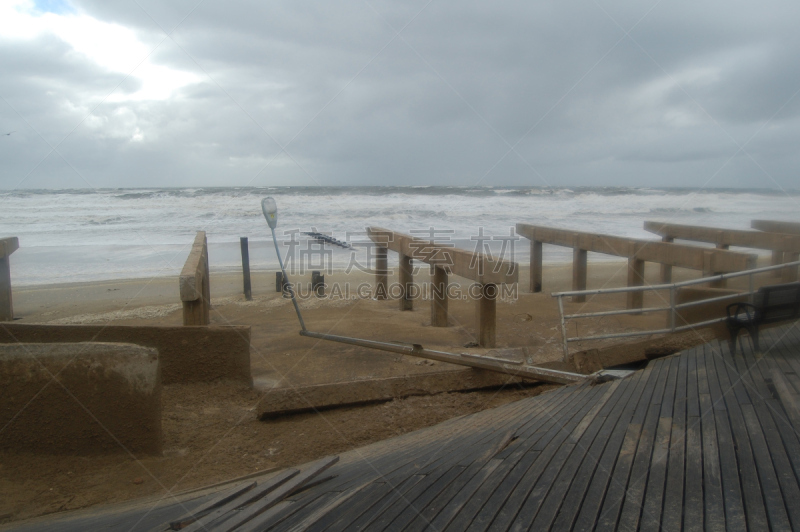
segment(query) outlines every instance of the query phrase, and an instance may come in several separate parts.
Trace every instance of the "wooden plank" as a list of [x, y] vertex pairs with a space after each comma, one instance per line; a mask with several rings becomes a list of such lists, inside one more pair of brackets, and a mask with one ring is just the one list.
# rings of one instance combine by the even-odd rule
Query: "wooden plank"
[[[586, 290], [587, 284], [587, 276], [588, 272], [587, 263], [587, 251], [579, 248], [573, 248], [572, 281], [572, 291], [581, 291]], [[572, 296], [572, 302], [586, 302], [586, 295], [581, 296]]]
[[211, 511], [212, 510], [228, 502], [256, 486], [257, 482], [246, 482], [226, 491], [209, 501], [199, 506], [178, 519], [174, 520], [169, 523], [169, 527], [174, 530], [180, 530]]
[[413, 297], [415, 288], [413, 281], [413, 262], [411, 257], [402, 253], [399, 257], [399, 284], [402, 290], [399, 299], [399, 307], [401, 311], [408, 311], [413, 310]]
[[516, 227], [517, 234], [529, 239], [549, 244], [581, 249], [589, 251], [692, 269], [722, 272], [731, 272], [755, 268], [757, 256], [753, 254], [747, 254], [721, 250], [709, 250], [702, 248], [658, 241], [639, 240], [603, 234], [591, 233], [518, 223]]
[[431, 283], [431, 326], [436, 327], [448, 327], [448, 303], [449, 299], [447, 295], [448, 283], [448, 274], [443, 268], [435, 267]]
[[[706, 375], [709, 382], [714, 411], [720, 466], [725, 515], [725, 529], [730, 530], [747, 530], [747, 524], [745, 513], [745, 506], [741, 489], [739, 472], [740, 468], [737, 458], [735, 445], [729, 420], [725, 397], [722, 393], [719, 378], [719, 372], [726, 372], [724, 367], [725, 363], [718, 349], [718, 344], [705, 344], [704, 348], [706, 365], [707, 370]], [[728, 389], [728, 400], [735, 401], [735, 394]]]
[[236, 509], [262, 497], [274, 490], [298, 474], [300, 472], [295, 469], [287, 469], [259, 485], [213, 511], [192, 523], [183, 529], [186, 532], [194, 532], [204, 529], [226, 514]]
[[720, 246], [733, 246], [758, 249], [787, 251], [800, 252], [800, 236], [787, 238], [786, 234], [755, 231], [728, 229], [696, 226], [650, 221], [644, 221], [644, 230], [663, 236], [668, 236], [675, 239], [687, 240], [710, 243]]
[[[606, 404], [598, 414], [598, 419], [602, 421], [602, 426], [583, 457], [580, 466], [559, 505], [558, 512], [554, 517], [554, 523], [548, 526], [555, 530], [562, 530], [573, 529], [580, 510], [585, 500], [588, 489], [596, 470], [600, 467], [603, 455], [609, 445], [613, 445], [611, 438], [615, 427], [624, 411], [620, 406], [626, 406], [636, 386], [637, 380], [634, 376], [622, 381], [613, 399]], [[541, 513], [536, 522], [547, 523], [546, 519]], [[544, 501], [544, 508], [549, 508], [548, 502]]]
[[249, 521], [263, 512], [268, 510], [280, 502], [291, 493], [300, 489], [312, 479], [338, 462], [339, 456], [330, 456], [317, 461], [311, 464], [304, 470], [286, 481], [262, 498], [257, 499], [248, 507], [243, 509], [224, 521], [221, 525], [214, 525], [219, 532], [229, 532]]
[[204, 231], [198, 231], [195, 238], [190, 252], [184, 265], [179, 278], [179, 285], [181, 301], [194, 301], [202, 297], [202, 280], [205, 270], [205, 266], [204, 257], [207, 252], [206, 235]]
[[543, 261], [542, 248], [542, 242], [533, 240], [530, 240], [530, 292], [535, 293], [541, 292], [542, 288], [542, 265]]
[[751, 220], [751, 228], [761, 231], [777, 233], [783, 233], [787, 234], [800, 235], [800, 223], [796, 222], [775, 221], [763, 220]]
[[482, 253], [478, 253], [453, 247], [442, 246], [431, 240], [419, 239], [406, 234], [377, 227], [368, 227], [367, 232], [369, 237], [379, 246], [385, 247], [402, 255], [443, 268], [453, 274], [483, 284], [512, 284], [518, 282], [519, 269], [515, 262], [507, 261]]
[[388, 299], [388, 264], [387, 249], [382, 246], [375, 246], [376, 267], [375, 271], [376, 277], [375, 298], [378, 300], [384, 300]]
[[478, 331], [478, 344], [482, 347], [487, 347], [491, 348], [496, 346], [496, 305], [498, 293], [498, 287], [494, 284], [483, 284], [480, 288], [480, 297], [476, 302], [476, 327]]
[[[765, 530], [769, 527], [762, 496], [758, 473], [755, 464], [748, 434], [744, 419], [741, 412], [740, 404], [750, 404], [750, 400], [745, 391], [744, 396], [734, 392], [733, 397], [727, 396], [727, 403], [731, 430], [735, 445], [737, 461], [739, 465], [739, 474], [744, 501], [748, 528], [752, 530]], [[731, 388], [731, 380], [741, 384], [741, 376], [733, 365], [733, 361], [730, 352], [725, 351], [729, 363], [718, 366], [719, 370], [720, 385], [723, 390]]]
[[677, 366], [676, 385], [672, 412], [671, 442], [669, 449], [666, 483], [664, 492], [663, 513], [659, 525], [665, 530], [680, 530], [682, 525], [683, 501], [683, 491], [685, 460], [686, 436], [686, 397], [687, 389], [688, 353], [682, 352]]
[[700, 419], [702, 436], [703, 480], [705, 520], [704, 525], [706, 530], [724, 530], [725, 526], [724, 504], [719, 456], [719, 452], [714, 409], [707, 377], [708, 368], [700, 346], [697, 357], [698, 367], [698, 387], [701, 415]]
[[499, 459], [490, 459], [471, 477], [467, 483], [462, 486], [442, 508], [433, 520], [429, 521], [431, 530], [445, 530], [451, 522], [464, 508], [475, 493], [494, 472], [503, 461]]

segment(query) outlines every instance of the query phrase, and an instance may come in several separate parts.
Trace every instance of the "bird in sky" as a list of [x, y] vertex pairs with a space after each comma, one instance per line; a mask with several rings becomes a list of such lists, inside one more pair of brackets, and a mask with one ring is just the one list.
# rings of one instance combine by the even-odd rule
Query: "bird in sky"
[[5, 136], [10, 136], [11, 134], [16, 132], [17, 131], [12, 131], [7, 133], [6, 132]]

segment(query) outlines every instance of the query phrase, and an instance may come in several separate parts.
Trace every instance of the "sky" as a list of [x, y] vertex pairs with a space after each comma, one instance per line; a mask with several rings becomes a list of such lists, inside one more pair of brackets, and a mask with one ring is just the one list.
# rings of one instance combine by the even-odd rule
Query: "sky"
[[798, 189], [800, 184], [800, 4], [795, 0], [738, 1], [590, 0], [495, 2], [428, 0], [279, 1], [147, 0], [0, 0], [0, 189], [139, 187], [403, 185], [484, 186], [670, 186]]

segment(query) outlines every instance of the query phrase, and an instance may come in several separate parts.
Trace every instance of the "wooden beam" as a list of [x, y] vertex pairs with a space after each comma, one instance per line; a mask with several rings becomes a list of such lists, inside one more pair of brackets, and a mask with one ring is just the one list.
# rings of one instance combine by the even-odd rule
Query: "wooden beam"
[[378, 245], [375, 250], [376, 254], [376, 291], [375, 296], [377, 300], [384, 300], [388, 299], [388, 255], [386, 247]]
[[441, 246], [433, 241], [416, 238], [405, 234], [377, 227], [370, 227], [366, 230], [371, 239], [377, 244], [400, 254], [425, 263], [444, 268], [454, 275], [483, 284], [512, 284], [518, 282], [518, 268], [516, 263], [495, 258], [489, 255], [451, 247]]
[[[586, 290], [587, 284], [588, 265], [587, 264], [587, 251], [582, 249], [574, 248], [573, 251], [573, 259], [572, 272], [573, 276], [572, 285], [572, 290], [577, 291]], [[572, 302], [586, 302], [586, 296], [572, 296]]]
[[774, 232], [768, 232], [726, 229], [675, 224], [650, 221], [644, 221], [645, 230], [659, 235], [663, 237], [709, 243], [715, 244], [719, 249], [726, 249], [731, 246], [778, 251], [800, 252], [800, 235], [790, 235]]
[[675, 266], [697, 270], [709, 269], [721, 272], [732, 272], [755, 268], [757, 255], [720, 250], [713, 250], [712, 255], [706, 255], [703, 248], [656, 241], [633, 239], [609, 235], [581, 232], [520, 223], [516, 225], [516, 232], [523, 237], [549, 244], [582, 249], [589, 251]]
[[[628, 258], [627, 284], [629, 287], [642, 286], [644, 282], [644, 272], [645, 262], [635, 258]], [[626, 304], [628, 309], [633, 309], [642, 308], [643, 304], [643, 292], [640, 291], [627, 292]]]
[[782, 233], [796, 235], [800, 235], [800, 222], [787, 222], [779, 221], [757, 220], [751, 220], [751, 228], [761, 231], [777, 233]]
[[210, 321], [210, 291], [207, 244], [205, 231], [198, 231], [188, 258], [185, 263], [179, 279], [180, 298], [183, 303], [183, 317], [184, 325], [208, 325]]
[[[660, 264], [660, 280], [662, 284], [667, 284], [672, 282], [672, 270], [673, 266], [666, 264]], [[664, 236], [661, 242], [672, 243], [674, 239], [672, 237]]]

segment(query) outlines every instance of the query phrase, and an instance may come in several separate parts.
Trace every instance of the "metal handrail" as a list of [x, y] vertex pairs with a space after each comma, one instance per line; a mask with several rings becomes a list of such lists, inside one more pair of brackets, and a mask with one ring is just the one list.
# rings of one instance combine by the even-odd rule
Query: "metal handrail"
[[[585, 340], [597, 340], [679, 332], [722, 322], [727, 318], [722, 317], [688, 325], [678, 326], [676, 322], [678, 310], [700, 305], [748, 296], [751, 304], [755, 293], [753, 277], [757, 274], [793, 267], [800, 266], [800, 260], [781, 264], [737, 272], [716, 275], [699, 279], [667, 284], [629, 287], [560, 292], [552, 293], [551, 297], [557, 298], [561, 321], [564, 361], [569, 357], [569, 342]], [[669, 326], [664, 329], [605, 334], [601, 335], [568, 337], [566, 329], [566, 320], [617, 315], [651, 313], [649, 312], [669, 311]], [[572, 314], [564, 314], [563, 297], [652, 291], [669, 290], [669, 306], [642, 308]], [[735, 278], [749, 276], [749, 287], [748, 291], [695, 301], [676, 304], [676, 293], [679, 288]]]

